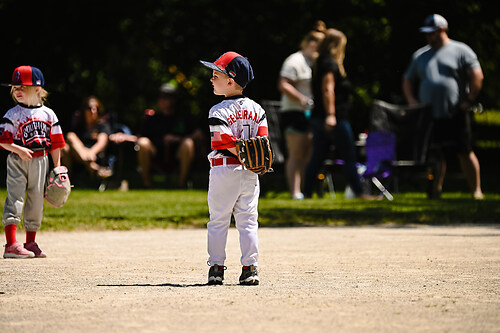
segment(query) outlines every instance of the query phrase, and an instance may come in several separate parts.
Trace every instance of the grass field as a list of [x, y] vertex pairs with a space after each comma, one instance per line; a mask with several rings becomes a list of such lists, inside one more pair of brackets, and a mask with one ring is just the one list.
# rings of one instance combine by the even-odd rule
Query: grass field
[[[428, 200], [424, 193], [409, 193], [395, 194], [395, 201], [366, 201], [354, 199], [345, 200], [342, 193], [337, 193], [337, 199], [332, 199], [328, 197], [297, 201], [289, 199], [287, 193], [275, 193], [259, 200], [259, 221], [262, 226], [338, 225], [364, 225], [391, 224], [399, 225], [418, 224], [496, 223], [500, 224], [500, 194], [486, 193], [486, 200], [476, 201], [470, 199], [470, 194], [460, 193], [445, 193], [439, 201]], [[132, 190], [127, 192], [86, 190], [77, 189], [72, 192], [69, 200], [63, 208], [56, 209], [46, 203], [42, 230], [66, 231], [73, 230], [123, 230], [157, 228], [204, 227], [208, 221], [207, 192], [199, 190], [182, 191], [178, 190]], [[5, 201], [6, 192], [4, 188], [0, 192], [0, 200]]]

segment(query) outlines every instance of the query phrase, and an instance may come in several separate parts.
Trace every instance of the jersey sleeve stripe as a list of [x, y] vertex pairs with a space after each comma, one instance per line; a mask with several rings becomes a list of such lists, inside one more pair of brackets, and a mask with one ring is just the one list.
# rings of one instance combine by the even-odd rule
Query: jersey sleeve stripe
[[268, 127], [263, 126], [259, 126], [257, 134], [257, 136], [268, 136]]
[[230, 126], [228, 124], [228, 123], [223, 120], [219, 118], [214, 117], [210, 117], [208, 120], [208, 124], [213, 126], [218, 125]]
[[14, 143], [14, 141], [11, 133], [9, 132], [2, 132], [0, 136], [0, 143], [5, 144], [10, 144]]
[[0, 122], [0, 124], [9, 124], [13, 125], [13, 123], [10, 119], [6, 118], [2, 118]]

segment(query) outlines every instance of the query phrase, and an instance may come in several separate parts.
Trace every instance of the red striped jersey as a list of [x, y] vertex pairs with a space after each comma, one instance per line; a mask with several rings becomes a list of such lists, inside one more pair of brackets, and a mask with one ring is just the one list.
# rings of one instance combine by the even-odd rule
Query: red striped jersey
[[257, 136], [268, 136], [268, 126], [265, 111], [260, 105], [249, 98], [239, 95], [238, 96], [226, 97], [223, 101], [212, 107], [209, 113], [209, 124], [211, 136], [211, 146], [214, 151], [210, 153], [209, 158], [216, 157], [218, 151], [234, 147], [237, 139], [246, 139]]

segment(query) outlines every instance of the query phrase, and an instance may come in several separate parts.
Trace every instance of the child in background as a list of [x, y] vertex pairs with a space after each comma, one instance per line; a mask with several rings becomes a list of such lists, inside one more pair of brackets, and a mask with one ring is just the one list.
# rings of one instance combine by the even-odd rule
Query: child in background
[[[11, 152], [7, 158], [7, 197], [5, 202], [3, 220], [7, 242], [3, 258], [45, 258], [46, 254], [41, 250], [35, 240], [36, 234], [40, 227], [43, 215], [44, 188], [49, 165], [48, 153], [50, 153], [54, 167], [60, 167], [60, 151], [65, 145], [63, 134], [56, 115], [53, 110], [43, 105], [48, 94], [44, 87], [44, 78], [42, 73], [38, 68], [30, 66], [20, 66], [14, 70], [11, 83], [11, 95], [18, 104], [6, 112], [0, 124], [0, 146]], [[21, 222], [21, 216], [26, 230], [26, 242], [23, 246], [16, 238], [17, 225]]]
[[237, 139], [247, 139], [257, 136], [268, 136], [267, 118], [261, 106], [243, 95], [243, 90], [254, 77], [252, 68], [247, 59], [235, 52], [227, 52], [217, 59], [214, 63], [201, 61], [203, 65], [213, 70], [211, 81], [213, 85], [214, 94], [225, 96], [224, 100], [210, 109], [209, 114], [209, 123], [211, 135], [211, 146], [213, 150], [208, 156], [211, 166], [209, 180], [208, 201], [210, 217], [210, 221], [207, 226], [208, 232], [209, 274], [208, 285], [223, 285], [226, 255], [225, 248], [232, 214], [234, 215], [236, 228], [239, 230], [240, 240], [242, 272], [238, 282], [243, 285], [259, 285], [259, 279], [257, 269], [259, 256], [258, 245], [258, 212], [257, 208], [260, 189], [258, 174], [244, 168], [238, 160], [235, 144]]

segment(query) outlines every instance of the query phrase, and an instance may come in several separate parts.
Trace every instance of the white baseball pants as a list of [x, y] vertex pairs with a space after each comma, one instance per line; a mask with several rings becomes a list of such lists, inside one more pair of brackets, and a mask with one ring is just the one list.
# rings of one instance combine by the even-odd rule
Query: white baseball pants
[[245, 170], [241, 165], [214, 166], [210, 170], [208, 200], [210, 220], [207, 226], [208, 232], [208, 243], [209, 265], [224, 265], [226, 258], [226, 243], [232, 215], [234, 215], [235, 225], [239, 233], [241, 256], [240, 261], [243, 266], [256, 265], [259, 257], [258, 246], [258, 202], [260, 191], [258, 175], [249, 170]]
[[[49, 161], [47, 156], [33, 158], [29, 161], [24, 161], [16, 154], [10, 153], [7, 158], [7, 179], [6, 181], [7, 195], [4, 208], [3, 225], [19, 224], [23, 215], [23, 223], [26, 231], [37, 231], [40, 229], [43, 216], [43, 211], [44, 189], [49, 165]], [[24, 208], [24, 217], [23, 214], [23, 206]]]

